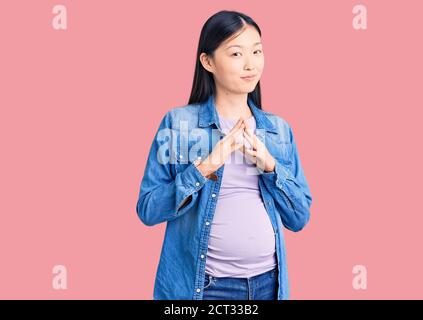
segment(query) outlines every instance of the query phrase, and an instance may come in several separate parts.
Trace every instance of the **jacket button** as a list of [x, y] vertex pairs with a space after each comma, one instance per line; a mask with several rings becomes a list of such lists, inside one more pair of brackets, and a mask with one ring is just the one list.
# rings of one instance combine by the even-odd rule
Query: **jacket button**
[[198, 187], [200, 184], [201, 183], [197, 182], [194, 184]]
[[201, 259], [204, 259], [205, 256], [203, 255], [201, 255]]
[[202, 290], [199, 288], [197, 288], [196, 291], [198, 293]]
[[213, 198], [217, 196], [216, 195], [214, 192], [212, 195]]
[[207, 227], [210, 223], [208, 220], [206, 223]]

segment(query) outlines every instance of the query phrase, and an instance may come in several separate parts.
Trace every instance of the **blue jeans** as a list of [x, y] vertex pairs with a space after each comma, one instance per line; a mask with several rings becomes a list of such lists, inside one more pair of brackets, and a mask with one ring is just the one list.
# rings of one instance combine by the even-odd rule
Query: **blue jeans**
[[278, 280], [278, 270], [277, 267], [274, 269], [266, 272], [249, 278], [214, 277], [206, 273], [204, 284], [203, 300], [277, 300]]

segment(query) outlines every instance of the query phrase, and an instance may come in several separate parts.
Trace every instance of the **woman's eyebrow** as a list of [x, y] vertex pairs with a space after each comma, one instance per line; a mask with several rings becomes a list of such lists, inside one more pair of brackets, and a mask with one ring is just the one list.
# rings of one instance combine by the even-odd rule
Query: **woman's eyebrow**
[[[224, 50], [226, 50], [232, 47], [236, 47], [245, 48], [243, 46], [239, 45], [232, 45], [228, 47]], [[261, 44], [261, 42], [256, 42], [258, 43], [254, 43], [253, 46], [253, 47], [259, 44]]]

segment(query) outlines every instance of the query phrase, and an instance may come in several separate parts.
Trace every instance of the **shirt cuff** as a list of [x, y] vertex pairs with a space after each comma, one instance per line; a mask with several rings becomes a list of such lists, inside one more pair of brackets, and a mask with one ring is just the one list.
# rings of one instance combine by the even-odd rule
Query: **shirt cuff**
[[207, 178], [202, 175], [202, 174], [194, 164], [195, 163], [191, 163], [181, 174], [182, 181], [184, 185], [187, 189], [192, 190], [198, 191], [204, 185], [207, 180]]

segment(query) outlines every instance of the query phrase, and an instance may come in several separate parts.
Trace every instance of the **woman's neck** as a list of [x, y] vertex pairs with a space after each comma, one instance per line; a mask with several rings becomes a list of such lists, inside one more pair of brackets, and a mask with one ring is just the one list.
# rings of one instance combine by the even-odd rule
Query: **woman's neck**
[[215, 104], [217, 111], [221, 117], [225, 118], [234, 119], [238, 119], [242, 116], [245, 120], [249, 118], [253, 115], [249, 107], [247, 102], [248, 96], [247, 94], [243, 95], [222, 95], [216, 94]]

